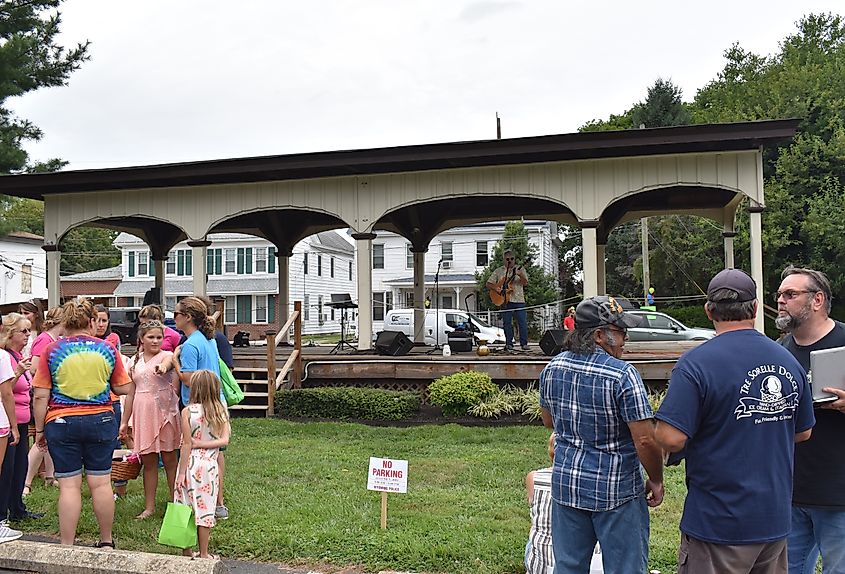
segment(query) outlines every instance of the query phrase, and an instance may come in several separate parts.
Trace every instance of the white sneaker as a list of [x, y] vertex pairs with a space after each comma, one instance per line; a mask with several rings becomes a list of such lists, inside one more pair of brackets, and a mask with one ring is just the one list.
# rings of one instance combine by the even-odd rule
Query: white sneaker
[[11, 541], [15, 540], [21, 537], [23, 533], [21, 531], [15, 530], [9, 527], [7, 520], [2, 520], [0, 523], [0, 543]]

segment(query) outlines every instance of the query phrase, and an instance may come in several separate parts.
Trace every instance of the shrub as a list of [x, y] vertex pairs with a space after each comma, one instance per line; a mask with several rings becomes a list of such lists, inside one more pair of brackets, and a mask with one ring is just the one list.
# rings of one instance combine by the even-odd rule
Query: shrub
[[484, 418], [492, 418], [507, 414], [519, 413], [533, 421], [541, 417], [541, 410], [539, 402], [539, 392], [533, 383], [524, 389], [509, 385], [469, 408], [468, 413], [473, 416]]
[[699, 328], [713, 328], [712, 322], [708, 320], [702, 303], [697, 305], [683, 306], [660, 308], [659, 311], [668, 314], [688, 327]]
[[276, 405], [278, 413], [290, 416], [341, 419], [352, 418], [370, 420], [398, 420], [412, 416], [419, 411], [420, 397], [418, 393], [390, 391], [378, 389], [350, 387], [320, 387], [303, 389], [281, 390], [276, 393]]
[[484, 399], [496, 393], [499, 388], [492, 381], [489, 374], [471, 371], [458, 373], [440, 378], [431, 383], [428, 388], [429, 390], [431, 403], [440, 407], [446, 416], [459, 416], [467, 414], [469, 408], [479, 403]]

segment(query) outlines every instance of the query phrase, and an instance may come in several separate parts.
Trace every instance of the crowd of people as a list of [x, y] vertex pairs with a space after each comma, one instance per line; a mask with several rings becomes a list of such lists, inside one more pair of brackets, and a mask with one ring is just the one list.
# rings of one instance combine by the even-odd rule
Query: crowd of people
[[827, 380], [811, 381], [833, 396], [828, 402], [814, 404], [811, 389], [810, 352], [845, 346], [845, 325], [830, 318], [832, 294], [827, 276], [813, 269], [787, 267], [775, 297], [778, 307], [777, 327], [785, 334], [777, 343], [754, 329], [759, 302], [755, 281], [742, 270], [727, 269], [712, 277], [704, 309], [718, 335], [683, 354], [673, 369], [665, 398], [654, 414], [640, 373], [621, 358], [628, 329], [639, 325], [639, 319], [625, 312], [612, 297], [591, 297], [578, 304], [562, 353], [551, 360], [541, 374], [540, 397], [544, 424], [552, 430], [552, 466], [532, 474], [528, 483], [532, 522], [525, 562], [528, 574], [587, 574], [595, 561], [597, 542], [605, 574], [647, 573], [649, 546], [649, 507], [660, 506], [664, 496], [663, 467], [685, 460], [687, 493], [679, 529], [678, 572], [715, 574], [756, 573], [814, 574], [820, 556], [824, 574], [845, 573], [845, 459], [836, 455], [845, 435], [845, 393]]
[[[220, 381], [221, 368], [231, 367], [231, 345], [217, 330], [211, 300], [189, 296], [178, 302], [174, 314], [175, 330], [165, 325], [163, 309], [156, 305], [145, 306], [139, 314], [138, 342], [133, 356], [120, 354], [120, 338], [110, 330], [108, 310], [83, 298], [49, 310], [45, 316], [36, 300], [22, 305], [19, 312], [3, 316], [0, 341], [0, 542], [15, 540], [23, 534], [10, 525], [16, 521], [41, 519], [43, 514], [29, 511], [25, 504], [36, 476], [43, 471], [45, 487], [59, 487], [57, 509], [61, 544], [74, 545], [82, 504], [82, 481], [85, 476], [99, 530], [96, 548], [115, 549], [113, 528], [115, 501], [125, 493], [126, 481], [112, 481], [112, 459], [124, 444], [139, 454], [143, 465], [144, 509], [135, 519], [142, 520], [155, 516], [159, 464], [163, 465], [170, 499], [192, 507], [198, 531], [198, 553], [186, 547], [184, 554], [209, 559], [209, 531], [220, 520], [230, 515], [223, 498], [224, 454], [230, 433], [227, 408]], [[34, 445], [29, 449], [29, 434], [34, 433]]]

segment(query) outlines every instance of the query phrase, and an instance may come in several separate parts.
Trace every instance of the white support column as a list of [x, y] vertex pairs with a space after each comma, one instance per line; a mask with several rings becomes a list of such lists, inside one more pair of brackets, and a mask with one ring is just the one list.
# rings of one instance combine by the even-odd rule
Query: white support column
[[426, 251], [412, 251], [413, 255], [414, 277], [414, 334], [413, 339], [415, 343], [425, 343], [425, 255]]
[[[154, 286], [159, 289], [160, 297], [159, 303], [164, 309], [165, 297], [165, 283], [166, 259], [153, 259], [153, 263], [155, 276]], [[205, 263], [204, 259], [202, 263]]]
[[192, 248], [193, 274], [193, 295], [207, 296], [207, 271], [206, 267], [207, 255], [207, 249], [212, 243], [206, 240], [198, 240], [196, 241], [188, 241], [187, 244]]
[[607, 295], [606, 278], [605, 251], [606, 247], [605, 244], [596, 244], [597, 264], [597, 282], [598, 294], [603, 295]]
[[[278, 275], [278, 312], [277, 319], [279, 329], [286, 322], [292, 311], [292, 306], [290, 300], [290, 277], [289, 273], [290, 267], [290, 258], [293, 254], [283, 254], [277, 250], [276, 253], [278, 261], [277, 269]], [[289, 338], [289, 331], [282, 334], [282, 342], [288, 342]]]
[[48, 308], [53, 308], [60, 305], [61, 299], [60, 267], [61, 255], [58, 245], [45, 245], [41, 248], [46, 252], [47, 268]]
[[734, 239], [737, 234], [735, 231], [726, 229], [722, 234], [724, 245], [724, 257], [725, 269], [735, 268], [734, 253]]
[[351, 236], [356, 240], [358, 299], [358, 350], [370, 350], [372, 346], [373, 327], [372, 282], [372, 240], [378, 236], [374, 233], [355, 233]]
[[596, 296], [598, 292], [597, 248], [597, 234], [595, 225], [588, 227], [582, 227], [582, 253], [583, 275], [583, 294], [585, 298]]
[[750, 231], [750, 243], [751, 275], [756, 283], [758, 307], [755, 322], [755, 328], [762, 333], [764, 332], [763, 283], [762, 234], [762, 215], [763, 207], [758, 205], [753, 205], [749, 207]]

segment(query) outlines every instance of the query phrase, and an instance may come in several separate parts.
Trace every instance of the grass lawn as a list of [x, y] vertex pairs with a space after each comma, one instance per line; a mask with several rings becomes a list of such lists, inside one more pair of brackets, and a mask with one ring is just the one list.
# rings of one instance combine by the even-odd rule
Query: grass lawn
[[[492, 428], [429, 425], [405, 429], [372, 427], [342, 423], [292, 423], [280, 420], [234, 419], [234, 439], [227, 452], [225, 491], [231, 518], [211, 531], [211, 548], [225, 557], [296, 564], [359, 565], [369, 571], [386, 569], [474, 574], [521, 573], [530, 514], [525, 500], [524, 477], [528, 471], [548, 465], [545, 447], [548, 434], [541, 426]], [[675, 572], [679, 519], [685, 491], [682, 470], [674, 467], [666, 474], [667, 498], [662, 506], [652, 511], [651, 566], [665, 574]], [[165, 488], [160, 484], [157, 516], [141, 522], [132, 518], [144, 508], [141, 480], [131, 481], [127, 498], [117, 503], [114, 534], [120, 548], [163, 553], [179, 551], [155, 543], [166, 501]], [[369, 455], [409, 460], [409, 493], [389, 496], [388, 530], [379, 529], [380, 493], [365, 490]], [[45, 489], [37, 478], [32, 495], [27, 500], [31, 509], [49, 513], [44, 519], [24, 524], [23, 530], [57, 536], [58, 525], [55, 513], [56, 489]], [[80, 542], [96, 540], [97, 530], [89, 500], [85, 498], [79, 531]]]

